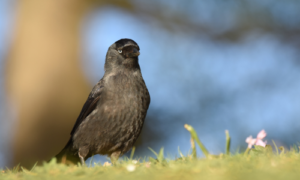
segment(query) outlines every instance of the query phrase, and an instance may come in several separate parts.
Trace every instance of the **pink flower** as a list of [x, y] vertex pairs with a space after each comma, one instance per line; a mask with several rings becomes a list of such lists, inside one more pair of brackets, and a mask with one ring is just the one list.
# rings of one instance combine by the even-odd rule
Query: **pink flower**
[[149, 168], [151, 164], [151, 162], [146, 162], [145, 165], [148, 169]]
[[252, 136], [250, 136], [246, 139], [246, 143], [248, 143], [248, 148], [250, 149], [253, 145], [257, 145], [265, 147], [267, 142], [266, 140], [265, 142], [261, 140], [265, 138], [267, 134], [266, 134], [265, 130], [261, 130], [258, 134], [256, 139], [253, 139]]

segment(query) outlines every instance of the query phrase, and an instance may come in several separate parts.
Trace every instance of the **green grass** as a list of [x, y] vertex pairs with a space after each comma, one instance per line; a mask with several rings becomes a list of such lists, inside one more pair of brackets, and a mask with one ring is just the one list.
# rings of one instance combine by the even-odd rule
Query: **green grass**
[[[118, 179], [122, 180], [133, 179], [140, 179], [144, 180], [153, 179], [170, 179], [174, 180], [185, 179], [194, 179], [211, 180], [216, 179], [241, 180], [265, 179], [263, 180], [273, 179], [285, 179], [289, 180], [296, 179], [300, 179], [300, 156], [298, 148], [296, 146], [287, 151], [283, 147], [277, 148], [273, 151], [269, 144], [265, 147], [257, 146], [253, 149], [247, 151], [243, 153], [229, 154], [230, 142], [230, 138], [228, 133], [226, 133], [226, 153], [218, 155], [211, 155], [206, 149], [199, 139], [196, 133], [191, 126], [185, 125], [186, 129], [191, 132], [192, 146], [193, 152], [187, 156], [183, 156], [179, 149], [181, 157], [174, 160], [165, 159], [162, 148], [158, 153], [152, 150], [157, 158], [150, 158], [146, 161], [142, 160], [132, 160], [132, 156], [119, 161], [116, 165], [110, 166], [95, 165], [94, 167], [72, 166], [67, 166], [63, 164], [57, 164], [55, 158], [49, 163], [45, 163], [41, 166], [34, 166], [31, 170], [27, 170], [21, 167], [16, 167], [12, 169], [3, 170], [0, 174], [0, 180], [21, 179], [58, 179], [70, 179], [74, 180], [81, 179]], [[200, 149], [204, 152], [205, 158], [197, 158], [195, 147], [195, 141], [200, 147]]]

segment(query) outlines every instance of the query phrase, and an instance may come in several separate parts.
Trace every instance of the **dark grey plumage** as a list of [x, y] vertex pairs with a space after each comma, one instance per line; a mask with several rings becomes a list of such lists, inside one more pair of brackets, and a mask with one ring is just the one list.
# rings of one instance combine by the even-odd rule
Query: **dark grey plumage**
[[76, 164], [80, 161], [83, 163], [88, 158], [95, 154], [108, 155], [113, 161], [117, 160], [119, 156], [130, 150], [138, 137], [142, 129], [144, 121], [150, 102], [150, 95], [143, 79], [138, 61], [139, 47], [136, 42], [130, 39], [121, 39], [109, 47], [106, 57], [105, 68], [105, 73], [102, 79], [95, 85], [83, 107], [81, 112], [71, 132], [71, 138], [65, 147], [56, 157], [60, 162], [64, 156], [68, 160]]

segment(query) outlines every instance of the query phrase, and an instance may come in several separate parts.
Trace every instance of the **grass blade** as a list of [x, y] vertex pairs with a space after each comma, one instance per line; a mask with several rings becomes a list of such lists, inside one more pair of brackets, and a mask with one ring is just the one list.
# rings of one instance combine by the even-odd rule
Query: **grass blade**
[[225, 130], [226, 138], [226, 154], [229, 155], [230, 154], [230, 150], [231, 138], [229, 134], [229, 131], [227, 130]]
[[280, 146], [279, 149], [281, 151], [280, 156], [284, 155], [285, 151], [285, 148], [282, 146]]
[[164, 158], [164, 150], [163, 146], [160, 150], [158, 155], [157, 158], [159, 162], [163, 162]]
[[179, 145], [178, 147], [178, 152], [182, 159], [185, 159], [185, 157], [181, 151], [180, 150]]
[[148, 149], [152, 151], [155, 155], [157, 158], [158, 156], [158, 155], [152, 148], [148, 147]]
[[272, 141], [274, 146], [276, 150], [276, 154], [278, 155], [279, 153], [278, 148], [275, 142], [274, 141], [273, 139]]
[[192, 151], [192, 156], [195, 160], [197, 158], [197, 154], [196, 149], [195, 142], [193, 138], [190, 139]]
[[187, 124], [184, 125], [184, 126], [190, 133], [192, 137], [197, 143], [202, 151], [207, 158], [209, 155], [210, 155], [208, 151], [205, 147], [201, 142], [198, 137], [196, 132], [193, 127]]
[[35, 167], [36, 167], [38, 162], [36, 162], [33, 166], [30, 171], [33, 171]]
[[133, 147], [131, 151], [130, 160], [132, 160], [135, 152], [135, 147]]
[[90, 160], [89, 165], [89, 167], [92, 167], [92, 163], [93, 161], [94, 155], [93, 155]]

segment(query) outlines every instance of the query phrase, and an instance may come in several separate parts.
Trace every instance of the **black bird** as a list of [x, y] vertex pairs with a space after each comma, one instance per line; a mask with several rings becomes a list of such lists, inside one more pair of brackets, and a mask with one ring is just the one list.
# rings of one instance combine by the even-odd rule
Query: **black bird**
[[105, 73], [103, 77], [92, 89], [71, 132], [71, 136], [68, 142], [62, 151], [55, 156], [58, 162], [61, 162], [63, 158], [75, 164], [80, 162], [84, 165], [86, 159], [96, 154], [108, 155], [114, 163], [119, 157], [132, 148], [142, 129], [144, 121], [150, 102], [150, 96], [147, 88], [142, 76], [140, 67], [138, 61], [139, 51], [139, 47], [136, 42], [130, 39], [120, 39], [110, 46], [106, 55], [105, 68]]

